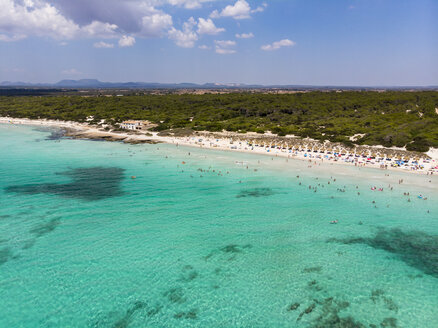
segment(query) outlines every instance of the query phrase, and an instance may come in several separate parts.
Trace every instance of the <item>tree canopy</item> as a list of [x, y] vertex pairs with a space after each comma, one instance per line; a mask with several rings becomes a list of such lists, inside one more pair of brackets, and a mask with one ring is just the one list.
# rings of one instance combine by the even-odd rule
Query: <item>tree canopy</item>
[[267, 94], [246, 92], [225, 94], [143, 95], [129, 95], [121, 97], [82, 97], [78, 95], [70, 96], [48, 96], [0, 97], [0, 116], [69, 120], [81, 122], [93, 115], [95, 124], [103, 119], [113, 124], [129, 119], [150, 121], [159, 125], [155, 129], [159, 131], [175, 128], [189, 128], [195, 130], [220, 131], [224, 130], [241, 132], [250, 131], [261, 133], [268, 131], [280, 135], [293, 134], [299, 136], [350, 144], [350, 136], [357, 135], [356, 144], [407, 147], [408, 150], [426, 151], [431, 147], [438, 147], [438, 92], [432, 91], [407, 92], [403, 91], [388, 91], [384, 92], [362, 91], [326, 92], [317, 91], [312, 92], [289, 94]]

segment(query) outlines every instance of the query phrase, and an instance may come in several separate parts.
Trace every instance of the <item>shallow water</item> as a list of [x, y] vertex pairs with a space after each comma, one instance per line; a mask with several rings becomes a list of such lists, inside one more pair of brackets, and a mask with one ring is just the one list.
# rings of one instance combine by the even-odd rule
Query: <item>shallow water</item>
[[[135, 145], [54, 138], [53, 130], [0, 124], [0, 327], [331, 327], [438, 327], [438, 193], [436, 176], [431, 177], [327, 164], [310, 168], [308, 162], [263, 156], [179, 147], [172, 145]], [[383, 192], [369, 190], [371, 186], [384, 187]], [[236, 164], [236, 160], [248, 163], [248, 167]], [[337, 218], [339, 224], [329, 224]], [[416, 198], [423, 194], [427, 200]]]

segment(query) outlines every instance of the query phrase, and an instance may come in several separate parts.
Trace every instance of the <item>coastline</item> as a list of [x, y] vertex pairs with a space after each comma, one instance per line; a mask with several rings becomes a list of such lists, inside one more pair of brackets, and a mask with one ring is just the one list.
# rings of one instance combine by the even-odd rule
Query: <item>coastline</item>
[[[200, 132], [196, 135], [184, 136], [163, 136], [156, 132], [147, 131], [139, 132], [106, 131], [101, 128], [84, 123], [54, 120], [0, 117], [0, 124], [8, 124], [42, 126], [54, 127], [65, 129], [65, 136], [77, 139], [86, 139], [112, 141], [117, 141], [132, 144], [147, 143], [151, 144], [164, 143], [192, 147], [225, 151], [250, 153], [306, 161], [311, 165], [323, 162], [337, 164], [372, 168], [382, 170], [389, 170], [401, 172], [421, 174], [438, 174], [438, 149], [432, 149], [426, 154], [421, 155], [415, 154], [419, 157], [404, 158], [404, 164], [400, 166], [394, 165], [399, 158], [389, 158], [380, 154], [386, 159], [373, 158], [374, 153], [397, 151], [397, 156], [413, 156], [412, 154], [401, 149], [388, 149], [381, 146], [360, 146], [361, 155], [346, 152], [337, 154], [335, 146], [329, 151], [323, 151], [314, 149], [310, 150], [312, 141], [308, 141], [308, 147], [303, 144], [303, 138], [301, 145], [291, 149], [280, 144], [266, 145], [273, 140], [267, 140], [260, 145], [251, 143], [264, 138], [258, 134], [244, 136], [231, 133], [227, 134]], [[362, 154], [368, 152], [367, 157]], [[271, 138], [275, 136], [264, 136]]]

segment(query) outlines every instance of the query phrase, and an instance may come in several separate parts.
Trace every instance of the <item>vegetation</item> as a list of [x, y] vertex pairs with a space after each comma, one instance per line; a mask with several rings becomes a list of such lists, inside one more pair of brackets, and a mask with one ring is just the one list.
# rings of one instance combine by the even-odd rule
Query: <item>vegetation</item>
[[365, 92], [350, 91], [346, 92], [315, 92], [288, 94], [261, 94], [243, 93], [195, 95], [191, 94], [177, 95], [131, 95], [120, 97], [43, 96], [0, 97], [0, 116], [70, 120], [82, 122], [92, 115], [96, 124], [103, 118], [113, 125], [127, 119], [147, 120], [158, 124], [157, 131], [179, 128], [198, 130], [219, 131], [223, 130], [244, 132], [249, 131], [260, 133], [268, 131], [280, 135], [292, 134], [322, 140], [351, 144], [350, 136], [361, 134], [353, 143], [359, 144], [407, 147], [407, 150], [426, 151], [431, 147], [438, 147], [438, 92], [432, 91], [405, 92], [399, 91], [373, 92], [369, 91]]

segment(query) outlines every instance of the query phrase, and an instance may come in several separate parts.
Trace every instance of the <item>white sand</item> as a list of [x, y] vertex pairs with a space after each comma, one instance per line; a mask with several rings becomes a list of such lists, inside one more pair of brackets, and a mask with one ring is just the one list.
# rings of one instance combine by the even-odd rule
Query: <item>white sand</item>
[[[417, 163], [408, 162], [407, 165], [401, 167], [397, 166], [392, 166], [391, 163], [395, 164], [395, 159], [388, 161], [369, 160], [368, 158], [356, 157], [352, 154], [347, 154], [341, 157], [331, 154], [289, 150], [251, 146], [246, 142], [239, 142], [233, 141], [232, 137], [224, 135], [218, 138], [210, 136], [170, 137], [158, 136], [156, 132], [150, 132], [149, 136], [143, 133], [115, 132], [107, 132], [84, 123], [42, 119], [38, 120], [22, 119], [4, 117], [0, 117], [0, 123], [31, 125], [38, 125], [59, 127], [73, 129], [77, 130], [86, 137], [92, 137], [96, 138], [107, 136], [123, 139], [126, 141], [140, 141], [149, 140], [177, 145], [216, 149], [217, 150], [235, 151], [253, 153], [279, 157], [304, 160], [309, 161], [309, 165], [320, 161], [347, 165], [351, 165], [381, 169], [382, 165], [386, 165], [386, 169], [423, 174], [438, 173], [438, 149], [432, 149], [426, 154], [432, 158], [427, 161], [422, 159]], [[373, 148], [382, 150], [383, 146], [377, 146]]]

